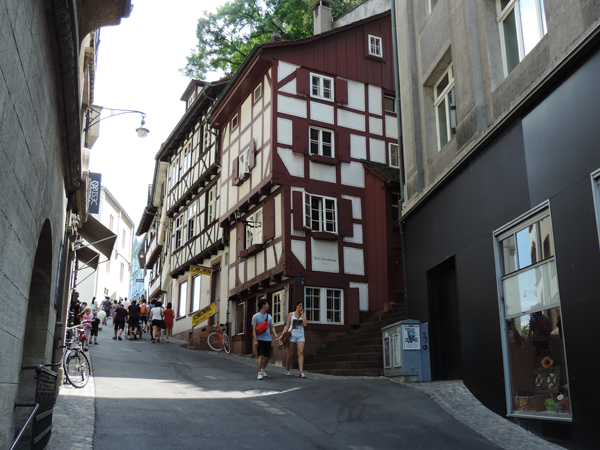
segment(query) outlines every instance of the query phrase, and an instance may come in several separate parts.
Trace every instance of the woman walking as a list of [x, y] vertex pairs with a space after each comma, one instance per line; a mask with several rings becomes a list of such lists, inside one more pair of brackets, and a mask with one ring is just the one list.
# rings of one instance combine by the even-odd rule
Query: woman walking
[[172, 304], [173, 303], [169, 302], [164, 312], [164, 319], [166, 326], [165, 332], [166, 338], [166, 342], [169, 343], [169, 337], [171, 336], [173, 327], [174, 319], [174, 312], [172, 309]]
[[296, 304], [296, 310], [290, 313], [288, 316], [287, 322], [282, 334], [289, 330], [291, 331], [291, 335], [288, 346], [288, 354], [286, 360], [286, 370], [285, 375], [290, 377], [291, 373], [290, 368], [295, 346], [297, 348], [298, 364], [301, 378], [307, 378], [303, 370], [304, 358], [304, 351], [305, 343], [304, 328], [307, 323], [306, 315], [304, 311], [302, 302], [298, 301]]
[[151, 310], [152, 326], [152, 338], [151, 343], [160, 342], [161, 330], [162, 325], [162, 321], [164, 317], [164, 308], [162, 308], [162, 304], [159, 300]]

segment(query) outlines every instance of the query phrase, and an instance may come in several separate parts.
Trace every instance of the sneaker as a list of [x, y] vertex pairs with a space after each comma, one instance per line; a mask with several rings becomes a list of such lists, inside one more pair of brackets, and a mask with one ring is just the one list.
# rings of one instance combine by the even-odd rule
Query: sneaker
[[261, 370], [261, 375], [262, 373], [263, 378], [267, 378], [268, 376], [265, 370]]
[[113, 340], [116, 340], [118, 338], [116, 337], [112, 337]]
[[169, 340], [167, 338], [166, 343], [169, 343]]
[[306, 376], [304, 372], [301, 372], [300, 375], [301, 378], [306, 378]]
[[95, 342], [94, 345], [99, 345], [99, 343]]
[[259, 372], [257, 375], [257, 380], [263, 380], [263, 376], [262, 372]]
[[290, 376], [292, 375], [291, 371], [287, 370], [286, 370], [285, 374], [286, 376]]
[[151, 343], [155, 343], [156, 342], [153, 338], [151, 341]]
[[119, 335], [118, 340], [122, 340], [121, 335], [120, 337]]

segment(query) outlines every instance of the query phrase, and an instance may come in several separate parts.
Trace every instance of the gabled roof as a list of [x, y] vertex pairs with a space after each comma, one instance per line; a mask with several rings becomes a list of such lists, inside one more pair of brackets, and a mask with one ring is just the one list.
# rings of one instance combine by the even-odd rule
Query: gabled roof
[[391, 15], [390, 11], [384, 12], [320, 34], [292, 41], [271, 42], [259, 44], [255, 44], [227, 85], [216, 100], [209, 115], [209, 122], [211, 127], [218, 128], [225, 119], [221, 118], [227, 104], [227, 99], [240, 90], [246, 92], [252, 86], [245, 86], [244, 81], [247, 77], [247, 75], [256, 72], [263, 72], [270, 66], [270, 62], [265, 60], [260, 59], [261, 54], [268, 51], [277, 51], [300, 46], [324, 40], [352, 29], [357, 28]]
[[399, 185], [400, 181], [400, 172], [398, 168], [394, 168], [390, 167], [385, 164], [368, 161], [363, 159], [361, 161], [364, 167], [375, 175], [381, 179], [386, 183], [390, 185]]

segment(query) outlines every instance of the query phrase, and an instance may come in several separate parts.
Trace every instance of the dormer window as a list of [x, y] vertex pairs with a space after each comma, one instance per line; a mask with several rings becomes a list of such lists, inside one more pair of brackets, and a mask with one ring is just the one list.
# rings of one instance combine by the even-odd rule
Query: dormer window
[[376, 36], [370, 35], [368, 36], [369, 42], [369, 55], [381, 58], [383, 57], [382, 48], [382, 38]]
[[325, 100], [333, 101], [334, 97], [334, 80], [331, 78], [315, 74], [311, 74], [311, 97], [317, 98]]
[[262, 96], [262, 84], [261, 82], [255, 89], [253, 93], [253, 102], [255, 102], [259, 100]]
[[236, 114], [232, 120], [232, 126], [231, 124], [232, 131], [236, 129], [238, 125], [238, 115]]

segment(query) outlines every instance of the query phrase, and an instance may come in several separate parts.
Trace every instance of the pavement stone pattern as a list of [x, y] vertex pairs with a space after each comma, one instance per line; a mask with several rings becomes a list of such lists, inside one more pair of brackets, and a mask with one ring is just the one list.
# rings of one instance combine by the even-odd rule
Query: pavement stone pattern
[[[88, 382], [83, 388], [75, 388], [67, 382], [61, 388], [54, 409], [52, 434], [48, 450], [92, 450], [95, 418], [95, 390], [94, 379], [91, 375]], [[91, 354], [87, 352], [89, 358], [93, 368]]]
[[407, 386], [424, 392], [454, 418], [475, 431], [498, 446], [507, 450], [559, 450], [564, 448], [541, 438], [491, 411], [478, 401], [464, 384], [462, 380], [444, 381], [417, 383], [401, 383]]

